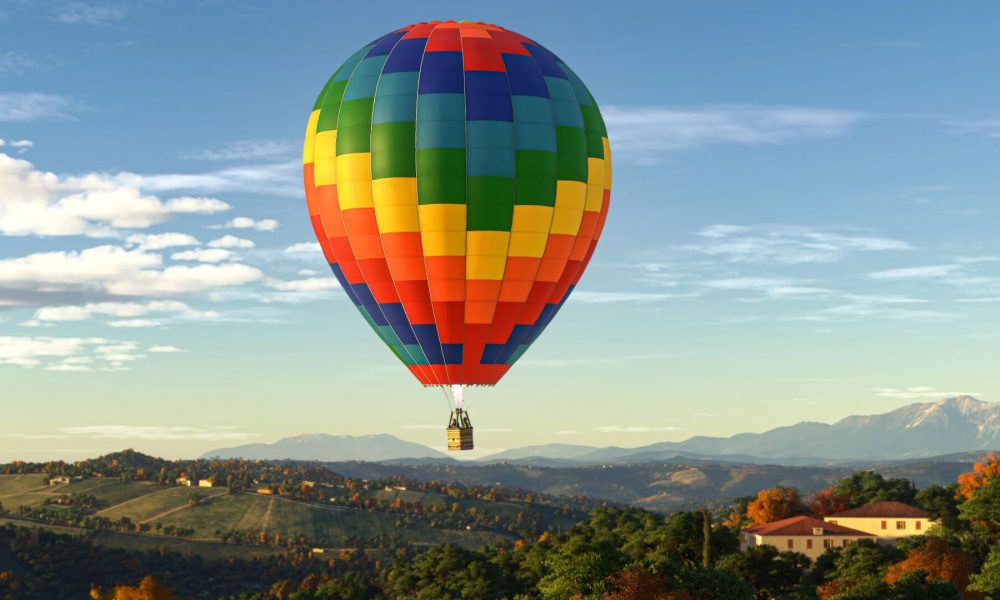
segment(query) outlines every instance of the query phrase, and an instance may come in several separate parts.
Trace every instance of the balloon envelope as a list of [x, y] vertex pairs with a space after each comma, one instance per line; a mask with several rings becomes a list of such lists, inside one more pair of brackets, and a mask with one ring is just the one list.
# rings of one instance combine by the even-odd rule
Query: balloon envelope
[[511, 31], [489, 24], [445, 21], [415, 24], [389, 33], [356, 52], [333, 74], [321, 93], [310, 116], [304, 148], [304, 180], [309, 213], [318, 241], [341, 286], [374, 330], [424, 385], [495, 384], [541, 333], [571, 293], [593, 253], [607, 215], [611, 180], [610, 150], [605, 126], [593, 96], [564, 62], [536, 42]]

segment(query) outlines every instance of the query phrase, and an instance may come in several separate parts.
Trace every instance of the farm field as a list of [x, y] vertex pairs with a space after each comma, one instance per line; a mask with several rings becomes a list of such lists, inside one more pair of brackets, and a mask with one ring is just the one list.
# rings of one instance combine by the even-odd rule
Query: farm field
[[[149, 525], [149, 532], [144, 535], [106, 531], [95, 539], [95, 544], [117, 547], [153, 549], [163, 547], [202, 554], [233, 555], [238, 552], [259, 555], [264, 548], [226, 544], [217, 549], [212, 547], [223, 531], [264, 532], [287, 539], [302, 535], [325, 547], [338, 548], [348, 546], [350, 537], [368, 539], [386, 535], [399, 535], [404, 541], [424, 545], [451, 543], [471, 549], [502, 540], [504, 536], [494, 532], [438, 529], [419, 524], [403, 527], [397, 526], [397, 515], [301, 502], [277, 496], [268, 496], [247, 492], [230, 493], [224, 488], [200, 488], [163, 486], [148, 482], [89, 479], [48, 487], [42, 475], [0, 475], [0, 500], [6, 510], [14, 514], [20, 505], [39, 507], [47, 500], [68, 494], [81, 493], [94, 496], [98, 502], [93, 512], [112, 521], [127, 519], [136, 524]], [[392, 491], [384, 494], [405, 494], [413, 501], [441, 504], [450, 499], [438, 494]], [[171, 527], [194, 531], [187, 539], [156, 534]], [[517, 512], [517, 504], [490, 503], [495, 510]], [[472, 506], [478, 501], [462, 500], [460, 506]], [[70, 532], [83, 532], [75, 528], [59, 527]], [[191, 502], [196, 493], [198, 502]]]

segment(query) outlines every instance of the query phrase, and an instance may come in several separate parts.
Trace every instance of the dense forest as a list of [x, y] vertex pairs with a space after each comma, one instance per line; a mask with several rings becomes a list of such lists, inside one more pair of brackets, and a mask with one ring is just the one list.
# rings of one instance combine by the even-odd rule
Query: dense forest
[[[690, 511], [659, 515], [632, 508], [596, 505], [584, 519], [563, 532], [550, 531], [472, 550], [445, 544], [428, 547], [386, 539], [377, 547], [345, 549], [336, 554], [318, 553], [307, 547], [293, 547], [278, 555], [218, 560], [164, 550], [149, 552], [97, 547], [89, 536], [72, 536], [15, 524], [0, 527], [0, 597], [15, 599], [92, 597], [96, 599], [155, 598], [207, 598], [316, 600], [469, 598], [474, 599], [732, 600], [776, 598], [834, 600], [1000, 598], [1000, 461], [991, 454], [951, 485], [917, 488], [908, 480], [887, 478], [870, 471], [856, 473], [805, 499], [792, 488], [763, 489], [756, 496], [735, 499], [726, 511]], [[803, 514], [824, 515], [885, 500], [903, 501], [928, 511], [941, 525], [891, 546], [862, 541], [828, 551], [814, 561], [801, 554], [762, 545], [741, 553], [738, 532], [745, 526]]]

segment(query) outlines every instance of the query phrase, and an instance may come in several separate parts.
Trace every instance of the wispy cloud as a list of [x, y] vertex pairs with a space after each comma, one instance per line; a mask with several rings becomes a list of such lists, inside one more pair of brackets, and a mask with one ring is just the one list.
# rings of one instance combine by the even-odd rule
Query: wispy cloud
[[574, 303], [585, 304], [617, 304], [622, 303], [645, 304], [659, 302], [664, 300], [682, 297], [689, 297], [693, 294], [674, 294], [658, 293], [636, 292], [607, 292], [582, 290], [573, 292], [572, 297]]
[[813, 296], [831, 294], [832, 290], [825, 288], [805, 285], [801, 281], [785, 278], [751, 277], [732, 278], [700, 281], [698, 285], [715, 290], [759, 292], [774, 298]]
[[600, 426], [591, 428], [590, 430], [605, 433], [636, 433], [659, 432], [679, 431], [680, 427], [665, 427], [641, 426], [607, 425], [609, 426]]
[[658, 361], [676, 358], [676, 354], [653, 354], [646, 354], [615, 355], [595, 357], [571, 357], [552, 359], [527, 359], [519, 361], [518, 365], [528, 367], [557, 368], [611, 364], [625, 364], [643, 361]]
[[243, 440], [258, 437], [258, 434], [244, 432], [233, 426], [202, 427], [184, 426], [148, 426], [126, 425], [91, 425], [85, 426], [61, 427], [57, 431], [68, 437], [123, 440]]
[[11, 92], [7, 93], [0, 93], [0, 122], [24, 122], [38, 120], [63, 120], [72, 118], [73, 104], [70, 99], [63, 96], [41, 93], [28, 93]]
[[38, 63], [29, 57], [21, 53], [13, 51], [0, 52], [0, 76], [15, 75], [19, 75], [30, 69], [34, 68]]
[[872, 391], [879, 397], [883, 398], [909, 400], [920, 399], [940, 399], [951, 397], [966, 395], [978, 397], [983, 395], [981, 392], [950, 392], [938, 390], [936, 388], [927, 386], [914, 386], [916, 387], [899, 388], [883, 387], [873, 388]]
[[886, 39], [882, 40], [877, 40], [858, 42], [847, 42], [840, 45], [847, 48], [872, 49], [893, 49], [906, 50], [920, 48], [923, 44], [914, 40], [904, 39]]
[[288, 281], [270, 281], [266, 284], [272, 288], [280, 291], [303, 292], [314, 292], [341, 288], [338, 280], [332, 276], [326, 277], [312, 277], [304, 279]]
[[269, 158], [294, 156], [301, 144], [288, 140], [243, 140], [233, 142], [214, 148], [197, 150], [184, 155], [185, 158], [210, 161], [236, 161], [257, 160]]
[[624, 158], [627, 162], [655, 164], [671, 153], [720, 144], [754, 145], [787, 143], [797, 140], [831, 138], [845, 135], [867, 115], [855, 111], [783, 106], [737, 106], [656, 107], [637, 107], [609, 106], [602, 111], [616, 155]]
[[62, 371], [67, 372], [96, 370], [109, 371], [127, 370], [127, 363], [146, 357], [139, 350], [139, 344], [133, 341], [113, 340], [95, 337], [89, 338], [70, 337], [66, 338], [19, 336], [0, 336], [0, 365], [8, 365], [29, 368], [42, 368], [49, 371]]
[[886, 237], [784, 225], [755, 225], [749, 226], [722, 224], [715, 224], [704, 229], [698, 234], [706, 241], [681, 247], [684, 250], [737, 263], [771, 262], [788, 265], [835, 262], [852, 253], [898, 251], [912, 250], [912, 246], [904, 241]]
[[57, 3], [53, 9], [53, 18], [60, 23], [73, 24], [106, 25], [120, 21], [128, 15], [127, 6], [114, 4], [101, 4], [78, 2]]
[[133, 185], [152, 192], [182, 191], [211, 194], [226, 192], [238, 192], [275, 195], [284, 197], [299, 198], [301, 194], [301, 163], [297, 159], [277, 162], [244, 165], [200, 173], [151, 174], [143, 175], [131, 173], [122, 174], [118, 176], [122, 183]]
[[967, 120], [950, 120], [945, 122], [948, 131], [955, 134], [970, 135], [976, 135], [991, 138], [1000, 138], [1000, 118], [991, 118], [989, 119]]
[[961, 265], [951, 264], [944, 264], [942, 265], [936, 265], [902, 268], [886, 270], [869, 273], [867, 277], [873, 280], [913, 280], [942, 278], [961, 270]]

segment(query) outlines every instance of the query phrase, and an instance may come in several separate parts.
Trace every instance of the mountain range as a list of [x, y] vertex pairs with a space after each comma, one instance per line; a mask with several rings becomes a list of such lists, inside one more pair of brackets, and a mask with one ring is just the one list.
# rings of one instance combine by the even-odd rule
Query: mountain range
[[[847, 417], [835, 423], [802, 422], [759, 433], [743, 433], [728, 437], [696, 436], [680, 442], [663, 442], [635, 448], [609, 447], [603, 448], [581, 445], [551, 444], [510, 449], [481, 459], [477, 463], [509, 462], [544, 466], [565, 466], [607, 463], [645, 463], [678, 460], [707, 460], [737, 463], [798, 465], [845, 464], [861, 461], [917, 459], [964, 452], [992, 450], [1000, 447], [1000, 403], [985, 402], [969, 396], [957, 396], [933, 402], [911, 404], [883, 414]], [[285, 438], [271, 444], [252, 444], [209, 451], [204, 457], [341, 461], [359, 460], [415, 463], [459, 462], [435, 450], [385, 434], [361, 436], [341, 436], [310, 434]]]
[[303, 434], [284, 438], [272, 443], [254, 443], [213, 450], [203, 454], [201, 458], [238, 458], [262, 460], [281, 460], [285, 459], [327, 461], [388, 461], [402, 459], [445, 459], [445, 455], [424, 445], [403, 440], [389, 434], [377, 434], [358, 436], [319, 434]]

